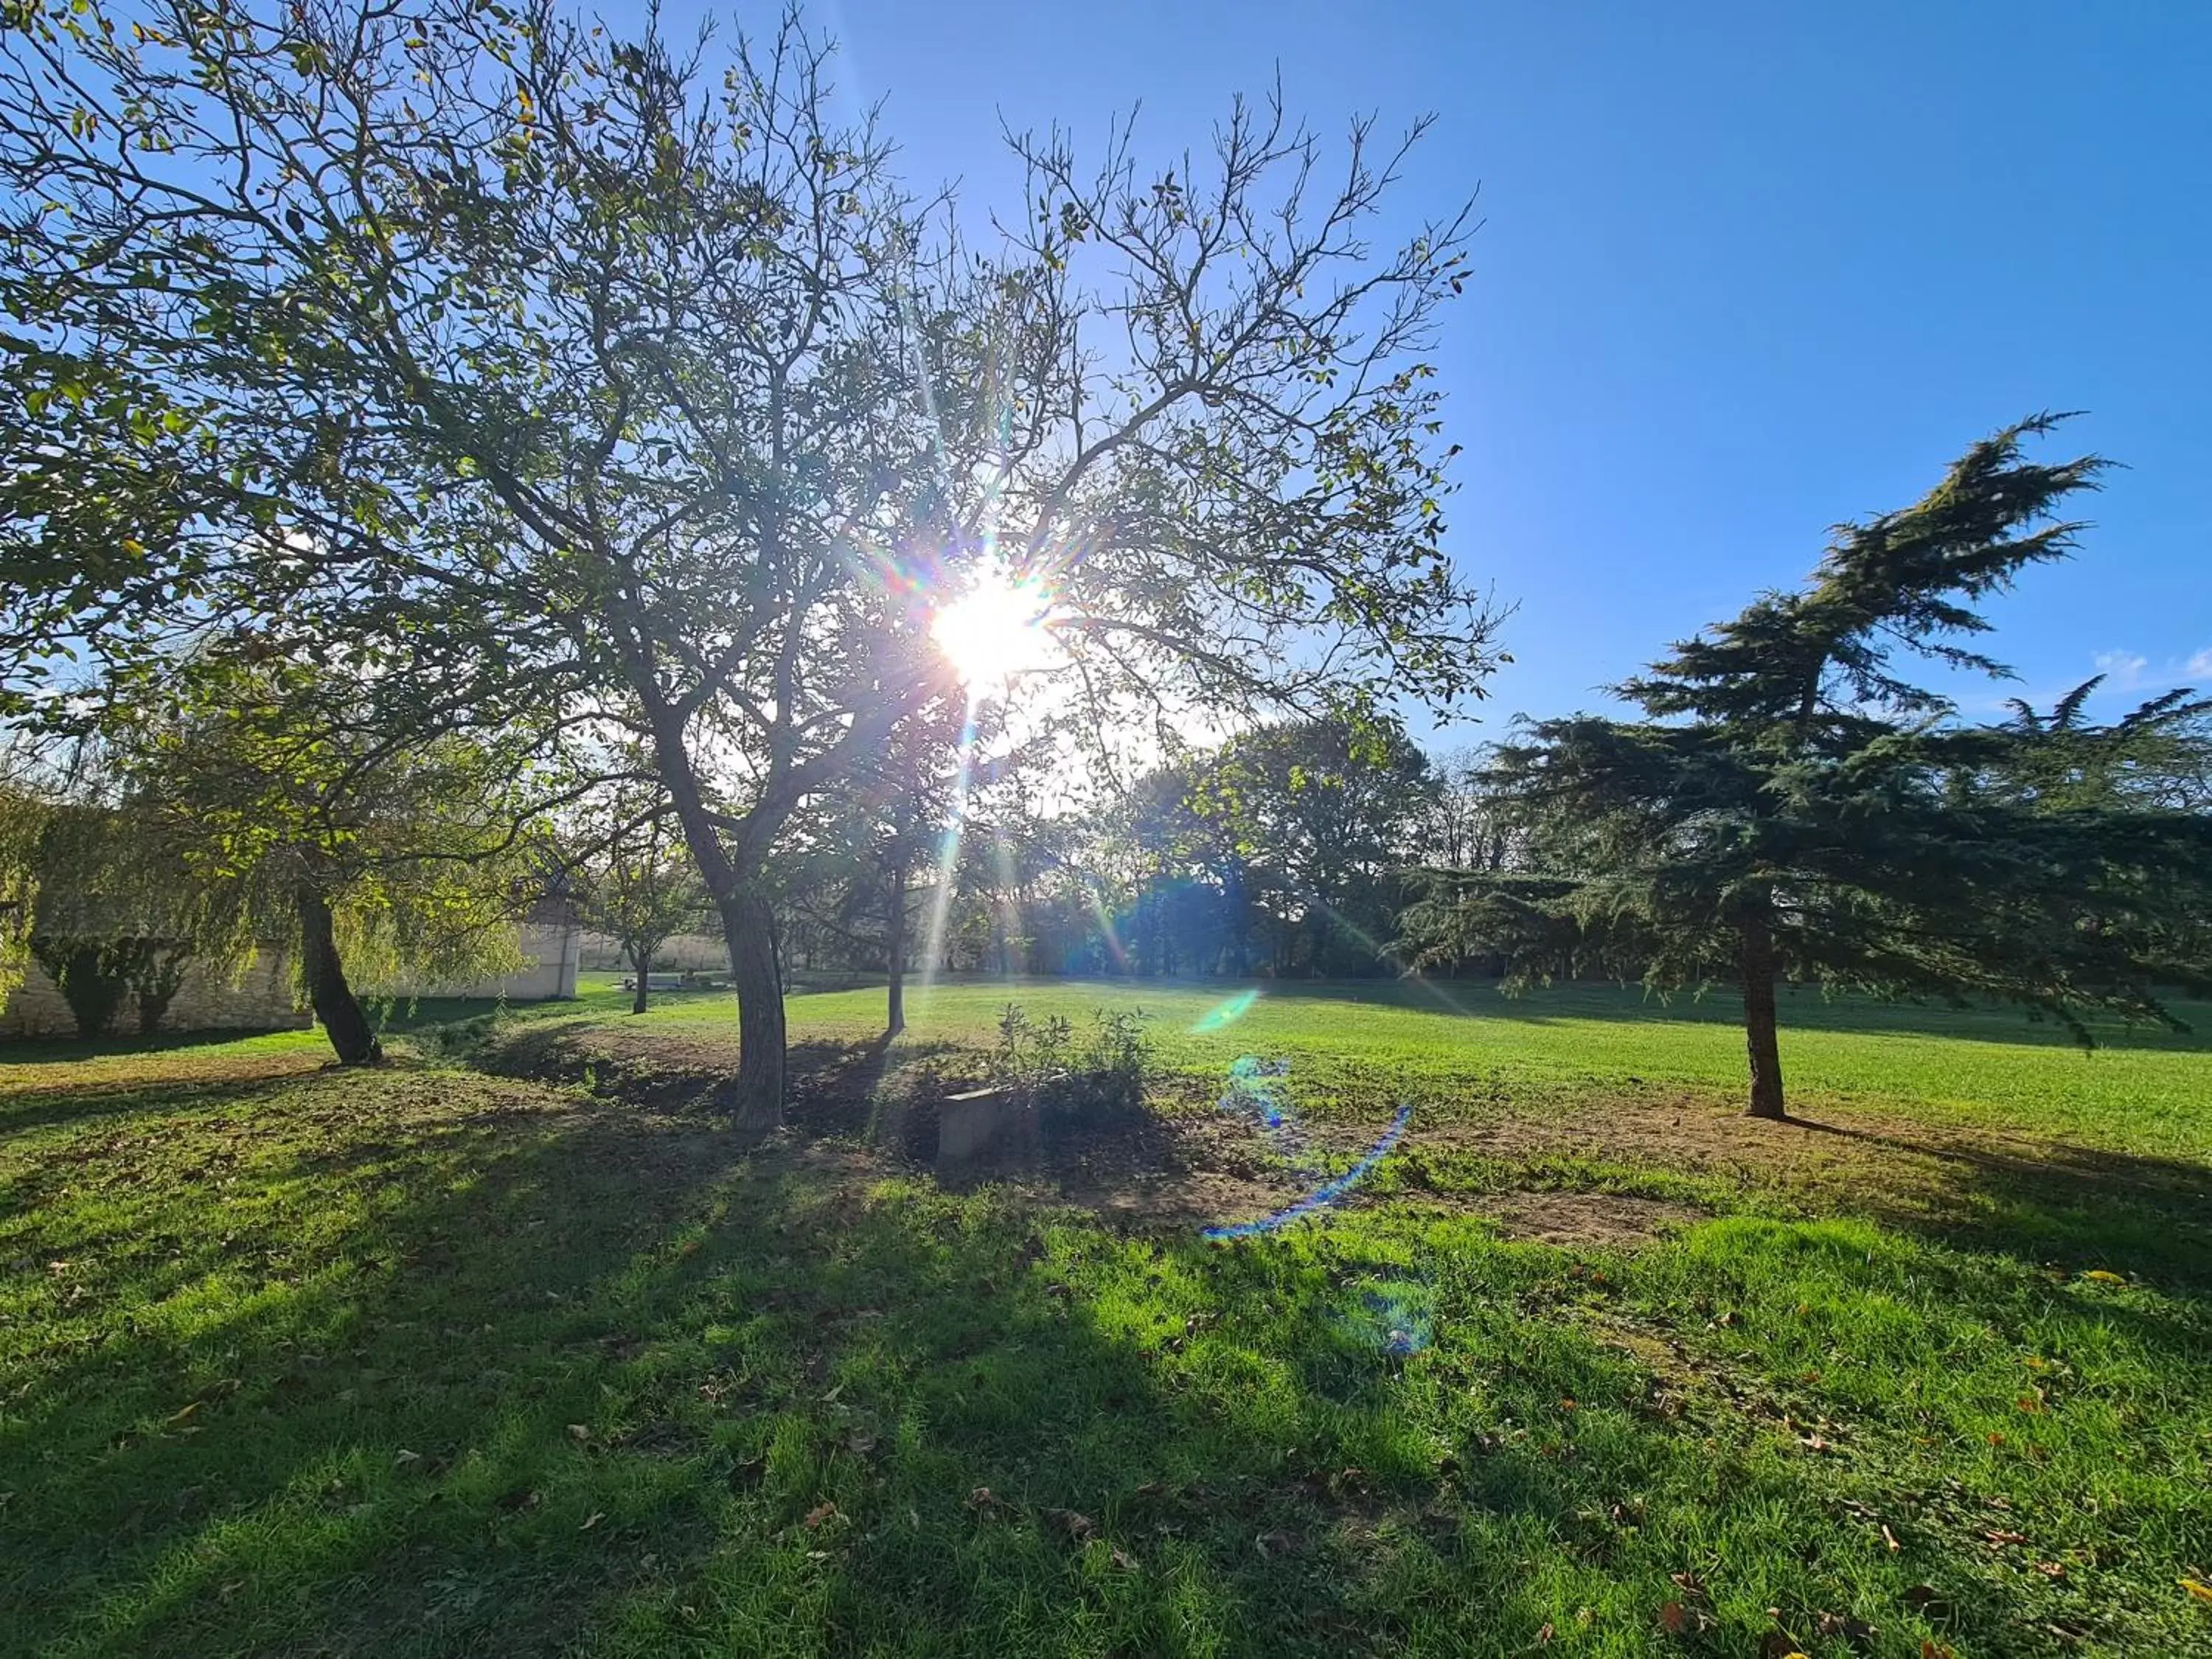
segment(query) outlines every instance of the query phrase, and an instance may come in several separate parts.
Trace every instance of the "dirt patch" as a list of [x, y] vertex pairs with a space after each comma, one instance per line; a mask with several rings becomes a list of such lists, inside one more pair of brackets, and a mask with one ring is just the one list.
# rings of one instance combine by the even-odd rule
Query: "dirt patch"
[[1509, 1238], [1569, 1248], [1626, 1249], [1637, 1248], [1705, 1218], [1702, 1212], [1685, 1205], [1630, 1195], [1598, 1193], [1543, 1192], [1503, 1196], [1491, 1202], [1473, 1206], [1477, 1212], [1494, 1218]]
[[[1501, 1112], [1483, 1121], [1420, 1126], [1416, 1151], [1520, 1165], [1547, 1161], [1594, 1161], [1654, 1167], [1747, 1187], [1800, 1187], [1856, 1180], [1878, 1169], [1893, 1175], [1900, 1158], [1933, 1164], [1942, 1155], [1938, 1149], [1883, 1140], [1882, 1131], [1906, 1127], [1855, 1121], [1850, 1133], [1836, 1133], [1796, 1121], [1776, 1123], [1747, 1119], [1738, 1109], [1691, 1097], [1610, 1097], [1580, 1111], [1523, 1115]], [[1434, 1165], [1440, 1171], [1451, 1166], [1440, 1158]]]
[[[1001, 1182], [1128, 1228], [1238, 1225], [1291, 1208], [1324, 1182], [1311, 1169], [1295, 1169], [1248, 1121], [1214, 1109], [1210, 1094], [1170, 1077], [1152, 1091], [1155, 1103], [1145, 1111], [1044, 1109], [1039, 1143], [1027, 1158], [981, 1162], [945, 1180], [957, 1188]], [[933, 1166], [937, 1099], [975, 1081], [977, 1056], [953, 1050], [822, 1043], [793, 1048], [783, 1157], [823, 1138], [867, 1144], [856, 1179]], [[735, 1056], [733, 1042], [596, 1027], [533, 1030], [483, 1050], [479, 1063], [501, 1075], [584, 1087], [599, 1099], [655, 1116], [709, 1117], [723, 1107]], [[1687, 1206], [1604, 1193], [1452, 1188], [1416, 1179], [1421, 1199], [1494, 1218], [1506, 1237], [1571, 1246], [1632, 1248], [1698, 1218]], [[1339, 1121], [1304, 1126], [1301, 1142], [1322, 1165], [1340, 1170], [1371, 1146], [1380, 1126]], [[1510, 1135], [1449, 1127], [1407, 1135], [1395, 1160], [1418, 1170], [1424, 1152], [1482, 1146], [1509, 1160], [1517, 1156]], [[1354, 1188], [1338, 1201], [1355, 1208], [1385, 1200], [1382, 1194]]]

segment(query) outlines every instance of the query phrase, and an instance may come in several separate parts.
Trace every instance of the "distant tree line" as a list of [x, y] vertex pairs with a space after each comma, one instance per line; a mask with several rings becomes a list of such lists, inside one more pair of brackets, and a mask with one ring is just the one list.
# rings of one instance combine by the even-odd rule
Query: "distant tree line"
[[896, 917], [903, 962], [956, 970], [1006, 974], [1304, 978], [1389, 975], [1403, 966], [1392, 947], [1401, 915], [1431, 868], [1500, 868], [1508, 848], [1475, 756], [1431, 763], [1395, 721], [1319, 719], [1262, 726], [1147, 771], [1102, 804], [1041, 811], [1033, 798], [1039, 779], [1020, 756], [1000, 765], [951, 820], [948, 775], [934, 807], [910, 805], [896, 824], [864, 800], [856, 811], [878, 826], [872, 836], [832, 813], [817, 842], [797, 860], [781, 904], [794, 961], [807, 969], [887, 972]]

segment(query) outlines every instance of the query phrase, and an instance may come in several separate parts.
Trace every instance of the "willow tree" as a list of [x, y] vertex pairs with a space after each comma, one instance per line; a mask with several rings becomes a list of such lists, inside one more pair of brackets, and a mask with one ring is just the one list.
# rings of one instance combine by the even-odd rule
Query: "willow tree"
[[2074, 722], [2020, 719], [2005, 726], [1961, 726], [1944, 696], [1905, 677], [1902, 657], [2002, 678], [2009, 672], [1972, 644], [1989, 626], [1974, 603], [2074, 549], [2081, 526], [2057, 512], [2104, 470], [2094, 456], [2046, 465], [2027, 458], [2022, 443], [2055, 423], [2037, 416], [1976, 445], [1913, 507], [1839, 529], [1807, 587], [1762, 596], [1737, 617], [1683, 643], [1618, 691], [1648, 716], [1631, 722], [1583, 715], [1541, 722], [1497, 752], [1491, 778], [1525, 835], [1528, 872], [1497, 878], [1438, 874], [1435, 894], [1405, 919], [1410, 945], [1431, 960], [1486, 948], [1504, 951], [1518, 975], [1638, 972], [1655, 988], [1731, 982], [1742, 991], [1753, 1116], [1784, 1115], [1776, 988], [1784, 979], [1881, 995], [2011, 1000], [2060, 1019], [2086, 1042], [2090, 1012], [2171, 1023], [2160, 986], [2202, 984], [2211, 964], [2198, 922], [2212, 897], [2212, 817], [2111, 791], [2094, 799], [2057, 800], [2032, 787], [2086, 742]]
[[301, 999], [313, 1009], [342, 1064], [374, 1062], [381, 1048], [361, 1000], [492, 978], [523, 967], [514, 921], [543, 890], [555, 865], [544, 828], [554, 808], [584, 787], [548, 764], [538, 733], [520, 721], [486, 732], [457, 722], [424, 725], [421, 689], [401, 678], [363, 684], [299, 659], [238, 659], [211, 650], [173, 665], [160, 683], [105, 688], [94, 738], [105, 777], [79, 815], [99, 818], [125, 855], [56, 870], [41, 882], [41, 908], [96, 876], [108, 909], [156, 919], [137, 928], [191, 949], [212, 969], [240, 965], [264, 945], [282, 950], [293, 961]]
[[155, 0], [20, 10], [0, 42], [0, 173], [8, 193], [0, 295], [9, 313], [5, 476], [29, 508], [8, 532], [0, 632], [27, 672], [70, 636], [111, 653], [208, 615], [269, 614], [373, 653], [394, 638], [441, 637], [567, 712], [597, 703], [646, 743], [726, 934], [738, 1002], [740, 1116], [764, 1125], [781, 1114], [785, 1031], [768, 870], [793, 814], [908, 721], [966, 696], [929, 634], [935, 607], [978, 581], [1036, 578], [1049, 593], [1067, 682], [1103, 708], [1195, 699], [1240, 708], [1406, 696], [1435, 705], [1476, 692], [1491, 663], [1491, 617], [1446, 557], [1444, 445], [1424, 351], [1463, 273], [1464, 213], [1448, 213], [1395, 248], [1372, 243], [1406, 149], [1358, 124], [1334, 153], [1272, 103], [1234, 105], [1206, 153], [1143, 167], [1121, 131], [1089, 167], [1059, 136], [1015, 140], [1026, 187], [981, 246], [963, 242], [945, 198], [906, 191], [873, 125], [838, 118], [826, 47], [793, 15], [765, 36], [672, 46], [650, 17], [626, 38], [538, 0], [401, 0], [368, 9], [333, 0]]

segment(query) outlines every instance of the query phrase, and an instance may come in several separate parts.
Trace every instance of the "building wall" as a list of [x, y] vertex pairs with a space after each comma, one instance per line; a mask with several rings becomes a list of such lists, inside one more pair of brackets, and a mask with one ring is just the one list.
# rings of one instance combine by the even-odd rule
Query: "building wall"
[[[284, 954], [263, 949], [239, 979], [196, 964], [188, 965], [183, 982], [167, 1010], [161, 1028], [164, 1032], [226, 1030], [256, 1031], [307, 1028], [313, 1016], [295, 1006], [292, 966]], [[59, 989], [34, 959], [26, 963], [26, 977], [0, 1008], [0, 1038], [75, 1037], [76, 1024]], [[137, 1033], [137, 998], [126, 994], [118, 1009], [109, 1034], [120, 1036]]]
[[530, 921], [520, 925], [518, 941], [524, 954], [536, 958], [536, 966], [499, 982], [495, 990], [483, 994], [499, 995], [509, 1000], [532, 1000], [574, 998], [576, 994], [582, 933], [573, 922]]
[[541, 905], [538, 912], [518, 926], [518, 944], [522, 953], [534, 964], [504, 978], [464, 985], [443, 985], [421, 988], [414, 994], [465, 999], [501, 999], [515, 1002], [574, 998], [582, 937], [580, 927], [568, 916]]

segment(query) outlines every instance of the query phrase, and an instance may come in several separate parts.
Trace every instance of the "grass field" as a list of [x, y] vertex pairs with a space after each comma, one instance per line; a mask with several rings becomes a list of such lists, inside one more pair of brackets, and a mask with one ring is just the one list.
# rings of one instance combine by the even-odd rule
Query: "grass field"
[[[915, 997], [908, 1042], [873, 1050], [879, 991], [795, 996], [796, 1132], [749, 1147], [704, 1109], [732, 1043], [726, 1001], [686, 995], [633, 1019], [609, 990], [539, 1011], [426, 1007], [396, 1023], [388, 1068], [328, 1072], [313, 1033], [142, 1048], [0, 1050], [0, 1652], [70, 1654], [997, 1654], [2183, 1655], [2211, 1650], [2212, 1480], [2212, 1053], [2201, 1036], [2120, 1040], [2088, 1055], [2011, 1016], [1801, 1004], [1785, 1011], [1784, 1060], [1803, 1124], [1751, 1126], [1734, 1115], [1741, 1048], [1725, 1003], [1656, 1007], [1621, 993], [1566, 989], [1507, 1003], [1485, 988], [1345, 987], [1260, 996], [1239, 1014], [1218, 987], [947, 985]], [[1160, 1073], [1138, 1152], [953, 1190], [865, 1139], [874, 1102], [973, 1077], [1010, 999], [1036, 1018], [1140, 1006]], [[1199, 1224], [1261, 1214], [1370, 1147], [1404, 1103], [1406, 1137], [1343, 1200], [1282, 1230], [1213, 1243]], [[1213, 1103], [1236, 1059], [1285, 1061], [1282, 1097], [1310, 1136], [1291, 1150]]]

